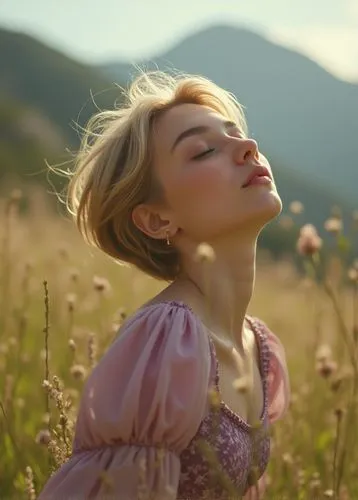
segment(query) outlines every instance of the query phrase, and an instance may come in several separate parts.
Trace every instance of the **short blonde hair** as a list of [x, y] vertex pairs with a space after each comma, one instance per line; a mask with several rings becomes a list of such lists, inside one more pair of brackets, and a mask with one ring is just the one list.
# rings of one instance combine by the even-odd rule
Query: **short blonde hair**
[[153, 155], [152, 132], [155, 121], [166, 111], [179, 104], [188, 103], [203, 105], [236, 122], [244, 134], [247, 135], [247, 126], [242, 106], [231, 93], [223, 89], [204, 77], [184, 74], [169, 74], [159, 71], [141, 72], [131, 84], [127, 91], [123, 90], [124, 104], [112, 110], [100, 112], [91, 118], [85, 131], [75, 163], [75, 169], [70, 174], [70, 180], [67, 193], [67, 208], [74, 217], [80, 232], [88, 243], [95, 245], [117, 261], [124, 261], [133, 265], [151, 276], [173, 282], [180, 270], [180, 261], [177, 249], [173, 246], [168, 246], [164, 240], [153, 239], [138, 229], [132, 219], [132, 210], [139, 204], [152, 201], [164, 201], [164, 192], [153, 174], [152, 161]]

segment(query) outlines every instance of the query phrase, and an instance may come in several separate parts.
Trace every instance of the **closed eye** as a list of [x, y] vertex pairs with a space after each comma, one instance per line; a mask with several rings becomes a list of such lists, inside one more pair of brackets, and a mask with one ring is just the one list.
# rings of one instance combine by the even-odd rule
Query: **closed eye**
[[192, 158], [194, 160], [199, 160], [206, 156], [215, 151], [215, 148], [210, 148], [197, 155]]

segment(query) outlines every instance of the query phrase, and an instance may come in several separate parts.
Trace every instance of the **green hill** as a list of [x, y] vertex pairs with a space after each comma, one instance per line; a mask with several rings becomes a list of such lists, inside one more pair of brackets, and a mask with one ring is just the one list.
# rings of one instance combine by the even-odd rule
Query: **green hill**
[[[27, 35], [0, 29], [0, 58], [1, 62], [0, 83], [0, 100], [10, 99], [19, 103], [37, 110], [60, 130], [65, 140], [69, 145], [74, 146], [78, 144], [78, 133], [76, 129], [75, 122], [83, 126], [96, 109], [96, 105], [103, 107], [113, 106], [113, 102], [118, 96], [118, 91], [112, 82], [112, 78], [106, 77], [97, 69], [73, 60]], [[92, 96], [94, 96], [96, 104], [93, 103]]]
[[45, 158], [51, 160], [59, 157], [64, 146], [64, 142], [63, 137], [60, 131], [56, 129], [52, 122], [45, 118], [39, 111], [10, 100], [5, 101], [0, 99], [0, 180], [6, 175], [7, 178], [11, 177], [13, 184], [20, 180], [35, 183], [43, 182], [45, 178]]
[[[79, 144], [79, 131], [96, 109], [112, 107], [119, 95], [118, 88], [97, 69], [73, 60], [27, 35], [0, 29], [0, 58], [1, 62], [0, 83], [0, 178], [11, 176], [15, 183], [17, 179], [34, 182], [47, 183], [45, 158], [52, 164], [61, 163], [70, 159], [69, 151], [75, 150]], [[53, 178], [55, 185], [59, 186], [61, 179]]]
[[[106, 66], [106, 70], [77, 62], [26, 35], [0, 29], [0, 56], [2, 64], [0, 75], [0, 179], [10, 174], [14, 178], [49, 185], [46, 176], [45, 157], [52, 165], [71, 159], [66, 150], [75, 150], [79, 143], [75, 124], [84, 125], [97, 108], [111, 108], [120, 95], [118, 89], [112, 80], [121, 85], [126, 85], [134, 68], [125, 64], [116, 66], [116, 77], [114, 65]], [[290, 201], [298, 199], [306, 206], [305, 214], [301, 220], [321, 225], [329, 214], [332, 205], [339, 204], [347, 216], [354, 206], [342, 189], [335, 190], [309, 173], [303, 151], [313, 157], [326, 151], [326, 144], [318, 142], [313, 146], [305, 138], [310, 129], [295, 130], [294, 144], [292, 140], [292, 130], [288, 131], [291, 141], [279, 135], [285, 126], [288, 119], [296, 116], [293, 112], [298, 101], [294, 96], [286, 118], [282, 114], [282, 110], [290, 101], [287, 96], [269, 103], [263, 87], [255, 87], [256, 91], [249, 95], [251, 73], [257, 79], [254, 69], [248, 67], [238, 75], [236, 66], [226, 59], [216, 60], [215, 51], [211, 53], [211, 66], [199, 65], [199, 57], [204, 51], [205, 42], [210, 45], [210, 33], [216, 36], [222, 32], [209, 30], [191, 39], [169, 54], [179, 69], [205, 74], [234, 92], [234, 81], [241, 83], [237, 95], [247, 108], [249, 126], [271, 162], [282, 198], [287, 206]], [[291, 247], [295, 237], [279, 230], [277, 225], [272, 225], [265, 233], [265, 246], [280, 252]], [[319, 115], [315, 110], [314, 116], [316, 126], [324, 131], [326, 114], [318, 124]], [[287, 52], [286, 68], [295, 69], [296, 55], [291, 61]], [[246, 39], [247, 51], [250, 46], [250, 35], [242, 35], [241, 46]], [[302, 151], [302, 169], [296, 165]], [[161, 59], [158, 67], [168, 66], [168, 62]], [[60, 184], [61, 179], [51, 178], [57, 188]], [[322, 168], [322, 162], [316, 167], [318, 175]], [[342, 148], [342, 159], [348, 152]], [[327, 164], [327, 172], [331, 172], [332, 166]], [[286, 154], [291, 146], [291, 158]], [[219, 48], [220, 37], [215, 41]], [[253, 104], [256, 95], [257, 107]], [[226, 74], [231, 77], [225, 82]], [[95, 94], [95, 104], [91, 98]]]

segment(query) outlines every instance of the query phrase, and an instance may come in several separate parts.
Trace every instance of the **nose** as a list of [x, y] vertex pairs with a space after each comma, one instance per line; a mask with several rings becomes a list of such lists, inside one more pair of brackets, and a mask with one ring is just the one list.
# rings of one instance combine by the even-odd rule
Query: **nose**
[[250, 138], [235, 138], [234, 142], [233, 153], [235, 163], [239, 165], [244, 165], [251, 159], [255, 159], [259, 160], [259, 152], [258, 143], [254, 139]]

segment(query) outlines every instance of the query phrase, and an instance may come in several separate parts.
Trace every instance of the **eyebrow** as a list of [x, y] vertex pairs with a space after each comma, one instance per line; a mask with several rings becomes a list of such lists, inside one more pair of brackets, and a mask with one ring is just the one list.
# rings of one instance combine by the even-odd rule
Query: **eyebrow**
[[[174, 142], [171, 148], [171, 152], [175, 151], [174, 150], [181, 141], [185, 139], [194, 135], [197, 135], [205, 133], [209, 131], [210, 131], [211, 127], [204, 125], [200, 125], [198, 126], [192, 127], [184, 131], [180, 134], [179, 135]], [[222, 122], [222, 124], [225, 130], [227, 130], [234, 127], [238, 127], [237, 123], [233, 121], [229, 120]]]

